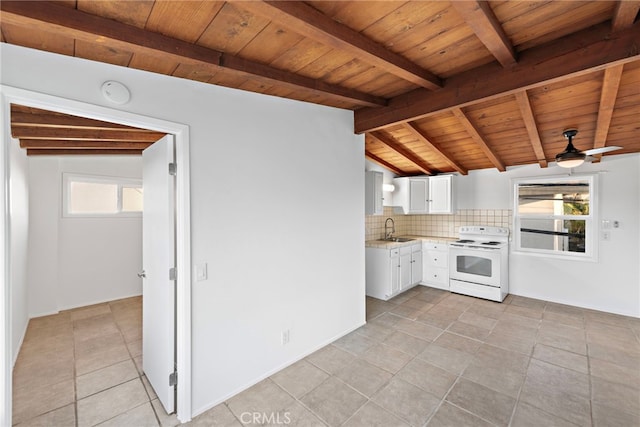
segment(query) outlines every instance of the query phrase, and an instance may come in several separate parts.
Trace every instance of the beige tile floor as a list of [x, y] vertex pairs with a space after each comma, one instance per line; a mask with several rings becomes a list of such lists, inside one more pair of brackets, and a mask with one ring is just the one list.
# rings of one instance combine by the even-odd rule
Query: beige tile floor
[[[195, 418], [190, 424], [200, 426], [283, 425], [308, 426], [530, 426], [640, 426], [640, 320], [515, 296], [510, 296], [501, 304], [419, 286], [388, 302], [367, 298], [368, 324]], [[15, 371], [14, 422], [23, 425], [79, 426], [101, 424], [115, 426], [176, 425], [175, 417], [165, 416], [140, 370], [140, 299], [129, 299], [64, 313], [32, 321]]]
[[177, 425], [177, 420], [165, 413], [142, 371], [142, 330], [141, 297], [135, 297], [62, 312], [55, 315], [37, 318], [31, 320], [13, 372], [13, 423], [22, 426], [50, 426], [54, 427], [103, 425], [108, 426], [142, 426]]

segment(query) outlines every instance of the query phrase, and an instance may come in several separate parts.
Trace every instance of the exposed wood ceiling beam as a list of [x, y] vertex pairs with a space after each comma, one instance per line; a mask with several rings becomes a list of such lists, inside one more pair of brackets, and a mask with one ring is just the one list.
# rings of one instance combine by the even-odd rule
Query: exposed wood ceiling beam
[[495, 154], [487, 144], [474, 125], [473, 125], [460, 108], [453, 108], [452, 112], [463, 126], [473, 140], [481, 149], [493, 165], [500, 171], [505, 171], [506, 169], [504, 164]]
[[405, 123], [404, 126], [407, 130], [419, 140], [425, 144], [429, 149], [437, 154], [448, 164], [456, 170], [463, 175], [468, 175], [468, 170], [454, 161], [450, 156], [446, 154], [431, 142], [428, 137], [423, 131], [413, 124], [409, 123]]
[[201, 66], [214, 73], [224, 68], [273, 84], [299, 90], [303, 89], [321, 95], [366, 106], [386, 106], [386, 99], [335, 85], [330, 84], [234, 56], [119, 22], [93, 15], [74, 9], [47, 2], [15, 1], [3, 0], [0, 4], [3, 22], [50, 32], [90, 43], [96, 43], [138, 54], [148, 55], [164, 60], [171, 59], [180, 63]]
[[393, 151], [413, 164], [424, 173], [431, 176], [433, 172], [424, 160], [408, 149], [390, 137], [379, 131], [369, 133], [369, 136], [384, 145], [389, 149]]
[[32, 109], [36, 112], [30, 113], [18, 110], [17, 106], [11, 105], [11, 120], [12, 126], [29, 127], [27, 126], [48, 127], [66, 127], [64, 128], [74, 127], [88, 129], [125, 129], [136, 130], [129, 126], [113, 123], [106, 122], [74, 116]]
[[365, 158], [389, 170], [397, 175], [402, 176], [407, 174], [400, 169], [396, 167], [390, 163], [371, 153], [365, 150]]
[[126, 150], [94, 149], [90, 150], [74, 149], [65, 150], [63, 149], [27, 149], [27, 156], [42, 155], [52, 155], [56, 156], [65, 155], [131, 155], [142, 155], [142, 150]]
[[[614, 109], [624, 65], [617, 65], [606, 69], [604, 75], [596, 126], [594, 142], [594, 148], [601, 148], [605, 146], [610, 125]], [[594, 161], [598, 161], [602, 155], [596, 155]]]
[[307, 4], [296, 1], [249, 1], [237, 3], [239, 6], [254, 13], [259, 14], [290, 29], [299, 34], [311, 38], [320, 43], [348, 53], [368, 63], [417, 85], [435, 91], [443, 86], [440, 78], [400, 55], [389, 50], [358, 32], [334, 20]]
[[139, 142], [115, 141], [107, 142], [98, 140], [88, 141], [46, 140], [20, 139], [20, 147], [28, 149], [111, 149], [118, 150], [127, 149], [144, 150], [153, 143]]
[[476, 35], [503, 67], [511, 66], [517, 62], [514, 48], [501, 25], [487, 1], [479, 1], [452, 1], [451, 4], [473, 30]]
[[540, 167], [545, 168], [549, 165], [548, 164], [542, 145], [534, 115], [530, 103], [526, 90], [515, 94], [516, 99], [526, 128], [528, 133], [529, 139]]
[[46, 127], [37, 127], [29, 126], [25, 127], [17, 126], [12, 126], [12, 137], [19, 139], [69, 140], [89, 140], [116, 141], [143, 142], [153, 143], [157, 141], [165, 135], [165, 133], [152, 131], [142, 131], [119, 129], [112, 129], [108, 130], [104, 129], [95, 130], [95, 129], [74, 128]]
[[640, 1], [624, 0], [619, 0], [616, 6], [612, 20], [612, 31], [615, 32], [626, 29], [632, 26], [640, 8]]
[[388, 106], [376, 108], [365, 108], [355, 111], [355, 132], [362, 133], [429, 116], [456, 107], [461, 107], [550, 83], [568, 79], [606, 68], [613, 65], [625, 63], [640, 59], [640, 51], [637, 47], [640, 36], [640, 23], [635, 24], [630, 28], [611, 35], [610, 25], [604, 23], [572, 34], [550, 43], [521, 52], [518, 63], [509, 68], [504, 68], [495, 63], [486, 65], [448, 78], [444, 88], [434, 92], [418, 89], [390, 100]]

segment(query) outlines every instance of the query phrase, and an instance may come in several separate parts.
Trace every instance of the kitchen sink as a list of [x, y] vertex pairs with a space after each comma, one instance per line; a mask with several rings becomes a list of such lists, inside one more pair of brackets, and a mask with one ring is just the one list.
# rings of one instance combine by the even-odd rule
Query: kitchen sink
[[417, 239], [410, 238], [394, 237], [390, 237], [392, 238], [379, 239], [379, 241], [390, 242], [407, 242], [412, 241]]

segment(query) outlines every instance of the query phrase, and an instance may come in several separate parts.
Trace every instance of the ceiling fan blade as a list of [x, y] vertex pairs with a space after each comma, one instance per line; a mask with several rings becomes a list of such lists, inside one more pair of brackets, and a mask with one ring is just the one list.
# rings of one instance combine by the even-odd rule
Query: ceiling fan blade
[[584, 154], [590, 156], [588, 155], [592, 155], [604, 153], [621, 149], [624, 147], [614, 146], [608, 146], [606, 147], [591, 149], [583, 151]]

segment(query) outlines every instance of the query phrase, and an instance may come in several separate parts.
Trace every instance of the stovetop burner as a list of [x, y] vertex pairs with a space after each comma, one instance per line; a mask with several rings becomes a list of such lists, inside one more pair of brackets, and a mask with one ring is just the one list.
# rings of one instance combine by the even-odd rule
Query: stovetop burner
[[469, 249], [477, 248], [477, 250], [488, 249], [499, 249], [508, 248], [508, 242], [509, 230], [505, 227], [483, 226], [462, 226], [459, 230], [459, 239], [451, 244], [459, 247], [462, 246]]

